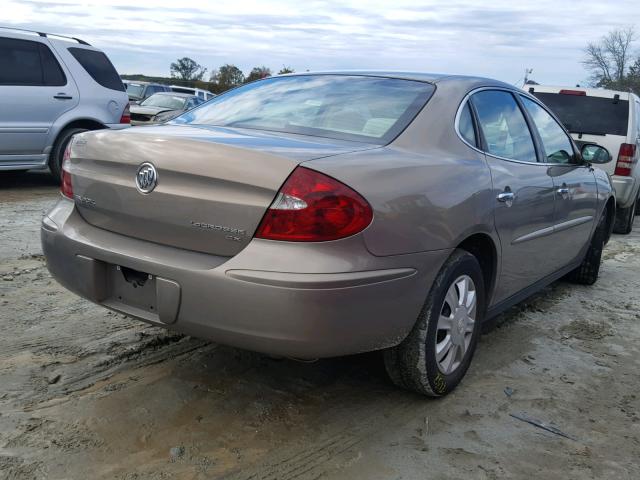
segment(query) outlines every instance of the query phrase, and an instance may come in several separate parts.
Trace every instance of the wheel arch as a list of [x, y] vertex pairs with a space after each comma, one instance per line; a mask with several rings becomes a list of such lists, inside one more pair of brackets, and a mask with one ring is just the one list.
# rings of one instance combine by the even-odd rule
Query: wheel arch
[[105, 124], [95, 119], [90, 118], [86, 117], [87, 118], [78, 118], [63, 124], [54, 132], [53, 139], [48, 147], [48, 151], [46, 153], [50, 154], [61, 135], [64, 131], [70, 128], [84, 128], [88, 130], [98, 130], [108, 128]]
[[491, 236], [485, 233], [476, 233], [467, 237], [457, 245], [457, 249], [465, 250], [476, 257], [481, 268], [485, 285], [485, 303], [488, 308], [495, 288], [498, 268], [498, 251], [497, 246]]

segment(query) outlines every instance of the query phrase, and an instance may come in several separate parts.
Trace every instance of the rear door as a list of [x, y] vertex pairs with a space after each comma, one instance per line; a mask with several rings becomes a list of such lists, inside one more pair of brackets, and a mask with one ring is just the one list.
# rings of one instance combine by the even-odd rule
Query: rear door
[[17, 156], [33, 156], [42, 154], [47, 142], [49, 130], [59, 116], [76, 106], [78, 102], [78, 91], [73, 79], [66, 73], [56, 56], [47, 44], [40, 41], [3, 37], [0, 40], [0, 156], [11, 156], [11, 160], [15, 162]]
[[543, 157], [554, 182], [556, 200], [555, 205], [554, 233], [555, 243], [554, 249], [549, 252], [549, 257], [560, 267], [570, 263], [578, 257], [589, 240], [595, 218], [597, 206], [597, 189], [595, 176], [591, 167], [579, 161], [570, 139], [562, 127], [542, 106], [521, 94], [521, 100], [532, 121], [536, 128], [543, 151]]
[[555, 197], [553, 180], [546, 165], [539, 163], [533, 138], [523, 113], [511, 92], [504, 90], [482, 90], [472, 95], [470, 100], [476, 113], [480, 129], [482, 146], [491, 172], [496, 203], [495, 214], [495, 223], [501, 244], [501, 273], [496, 288], [495, 301], [501, 301], [527, 287], [556, 270], [557, 266], [548, 260], [549, 251], [554, 247], [553, 237], [554, 209]]

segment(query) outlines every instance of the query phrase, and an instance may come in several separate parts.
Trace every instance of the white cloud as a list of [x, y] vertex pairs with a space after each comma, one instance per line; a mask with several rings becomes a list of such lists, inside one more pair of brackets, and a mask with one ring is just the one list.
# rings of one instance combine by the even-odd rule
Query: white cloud
[[[182, 56], [189, 56], [210, 69], [225, 63], [235, 63], [246, 71], [257, 65], [266, 65], [276, 69], [285, 64], [300, 70], [359, 68], [422, 70], [490, 76], [514, 83], [527, 66], [534, 68], [533, 78], [545, 83], [573, 84], [588, 76], [580, 64], [583, 47], [611, 29], [640, 23], [640, 4], [635, 0], [618, 0], [615, 7], [599, 0], [587, 0], [579, 3], [559, 0], [539, 0], [535, 2], [514, 2], [510, 0], [494, 0], [490, 3], [468, 0], [434, 1], [380, 0], [310, 1], [288, 0], [261, 1], [225, 0], [192, 0], [183, 7], [174, 0], [156, 0], [152, 2], [123, 0], [3, 0], [3, 24], [78, 36], [105, 50], [121, 73], [168, 74], [169, 63]], [[615, 12], [626, 12], [623, 18]]]

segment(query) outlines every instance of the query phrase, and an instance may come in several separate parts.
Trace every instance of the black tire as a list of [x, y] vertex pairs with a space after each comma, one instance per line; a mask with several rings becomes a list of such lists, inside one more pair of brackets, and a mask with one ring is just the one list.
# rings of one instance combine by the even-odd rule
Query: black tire
[[636, 214], [636, 209], [638, 201], [637, 198], [632, 205], [626, 208], [618, 208], [616, 214], [614, 221], [613, 232], [619, 234], [628, 234], [632, 231], [635, 218]]
[[60, 133], [53, 146], [49, 159], [49, 168], [53, 177], [55, 178], [57, 182], [60, 182], [62, 173], [62, 164], [64, 152], [72, 136], [79, 133], [87, 131], [87, 129], [81, 128], [67, 128]]
[[[385, 367], [391, 380], [399, 387], [429, 396], [438, 397], [448, 394], [460, 383], [470, 365], [479, 337], [485, 310], [485, 294], [482, 270], [477, 259], [466, 251], [458, 249], [447, 260], [436, 277], [413, 329], [401, 344], [384, 352]], [[463, 275], [470, 277], [475, 285], [476, 308], [475, 319], [468, 346], [457, 368], [448, 374], [442, 373], [436, 358], [436, 344], [438, 337], [438, 320], [446, 304], [445, 297], [450, 287]]]
[[603, 249], [606, 243], [607, 237], [607, 223], [608, 209], [606, 206], [595, 230], [586, 254], [580, 266], [567, 275], [567, 279], [575, 283], [587, 285], [593, 285], [598, 279]]

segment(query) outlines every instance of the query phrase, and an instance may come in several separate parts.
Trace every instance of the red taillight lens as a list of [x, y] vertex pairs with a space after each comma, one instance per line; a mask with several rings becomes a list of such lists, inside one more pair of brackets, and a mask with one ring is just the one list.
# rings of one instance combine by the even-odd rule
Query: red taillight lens
[[586, 96], [586, 91], [564, 89], [559, 91], [560, 94], [566, 95], [585, 96]]
[[120, 121], [121, 124], [130, 124], [131, 119], [130, 114], [130, 105], [131, 104], [127, 103], [122, 114]]
[[73, 190], [71, 176], [68, 170], [68, 164], [70, 160], [71, 144], [72, 146], [73, 139], [71, 139], [68, 144], [64, 152], [63, 157], [62, 167], [61, 186], [61, 191], [63, 195], [71, 199], [74, 199]]
[[636, 161], [635, 156], [636, 149], [636, 145], [632, 144], [623, 143], [620, 147], [614, 175], [625, 176], [630, 176], [632, 169], [633, 165]]
[[266, 213], [254, 236], [264, 239], [307, 242], [335, 240], [353, 235], [365, 229], [372, 222], [373, 212], [368, 202], [360, 195], [349, 187], [334, 179], [318, 172], [299, 166], [289, 177], [280, 190], [276, 198]]

